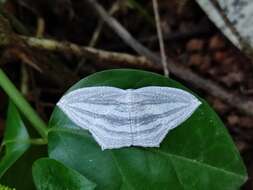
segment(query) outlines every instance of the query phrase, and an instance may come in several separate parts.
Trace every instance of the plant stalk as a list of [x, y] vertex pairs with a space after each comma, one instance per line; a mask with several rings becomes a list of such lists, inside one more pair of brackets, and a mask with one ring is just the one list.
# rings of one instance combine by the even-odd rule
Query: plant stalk
[[0, 69], [0, 85], [6, 93], [14, 103], [20, 111], [28, 120], [42, 137], [46, 139], [47, 137], [47, 126], [43, 120], [39, 117], [37, 113], [31, 106], [27, 101], [17, 89], [13, 83], [10, 80], [1, 68]]

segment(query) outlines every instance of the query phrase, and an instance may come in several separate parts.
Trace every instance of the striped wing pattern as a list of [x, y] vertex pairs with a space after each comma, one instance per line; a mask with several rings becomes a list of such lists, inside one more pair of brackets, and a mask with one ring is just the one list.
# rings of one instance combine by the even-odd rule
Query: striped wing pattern
[[192, 115], [201, 103], [200, 101], [191, 94], [183, 90], [169, 87], [163, 87], [151, 86], [137, 89], [129, 89], [125, 90], [113, 87], [88, 87], [75, 90], [63, 96], [57, 105], [72, 121], [80, 127], [89, 131], [93, 136], [102, 149], [109, 149], [133, 146], [152, 147], [158, 147], [161, 142], [170, 130], [178, 126]]

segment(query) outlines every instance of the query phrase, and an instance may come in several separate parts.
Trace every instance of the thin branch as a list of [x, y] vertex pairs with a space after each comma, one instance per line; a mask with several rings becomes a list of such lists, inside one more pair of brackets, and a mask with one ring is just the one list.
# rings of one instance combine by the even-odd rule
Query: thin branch
[[25, 96], [28, 94], [29, 90], [28, 83], [29, 79], [29, 75], [27, 70], [26, 65], [22, 64], [21, 67], [21, 82], [20, 89], [21, 93]]
[[[72, 43], [66, 42], [59, 42], [54, 40], [46, 39], [41, 39], [23, 36], [16, 36], [24, 41], [27, 45], [31, 47], [49, 51], [53, 51], [71, 53], [77, 56], [90, 58], [91, 59], [109, 62], [112, 63], [126, 63], [129, 65], [134, 66], [156, 68], [162, 70], [161, 65], [152, 63], [160, 63], [160, 57], [156, 55], [149, 50], [132, 37], [128, 32], [123, 26], [119, 24], [117, 20], [109, 16], [104, 10], [96, 1], [92, 0], [87, 0], [95, 7], [101, 18], [103, 18], [107, 24], [113, 28], [124, 41], [142, 55], [146, 56], [148, 58], [135, 56], [123, 53], [118, 53], [95, 49], [96, 48], [82, 47]], [[207, 92], [211, 95], [219, 98], [225, 102], [238, 109], [250, 115], [253, 115], [253, 101], [249, 101], [246, 97], [235, 95], [229, 91], [228, 91], [209, 80], [203, 78], [194, 73], [189, 69], [182, 67], [178, 64], [173, 63], [173, 61], [169, 59], [170, 63], [169, 62], [168, 66], [171, 72], [180, 78], [194, 85], [194, 86]], [[12, 45], [13, 41], [9, 40], [8, 41], [10, 33], [6, 32], [6, 27], [0, 27], [0, 35], [1, 39], [6, 39], [0, 41], [0, 46]], [[8, 89], [7, 84], [3, 79], [2, 85], [13, 99], [17, 101], [17, 96]], [[38, 129], [43, 136], [45, 135], [44, 127], [45, 125], [42, 120], [38, 124]], [[36, 124], [36, 115], [31, 122]], [[1, 76], [2, 74], [2, 78], [6, 78], [4, 74], [0, 71]], [[25, 113], [29, 116], [30, 108]], [[23, 108], [21, 104], [17, 107]]]
[[[96, 45], [102, 30], [104, 25], [104, 20], [99, 20], [98, 24], [89, 43], [89, 46], [94, 47]], [[120, 1], [116, 1], [111, 7], [109, 10], [109, 15], [111, 16], [115, 14], [120, 8], [121, 3]]]
[[20, 36], [20, 38], [24, 40], [25, 43], [31, 47], [44, 50], [71, 53], [75, 55], [80, 57], [85, 56], [85, 57], [101, 61], [113, 63], [122, 63], [127, 62], [128, 64], [138, 66], [136, 65], [142, 66], [144, 65], [149, 67], [153, 66], [152, 62], [148, 61], [147, 58], [140, 56], [139, 57], [130, 55], [125, 53], [121, 53], [111, 52], [103, 50], [99, 50], [94, 48], [88, 47], [82, 47], [77, 45], [73, 43], [65, 42], [61, 42], [49, 39], [45, 39], [39, 38]]
[[87, 1], [94, 9], [97, 13], [100, 18], [100, 19], [104, 20], [105, 23], [114, 30], [123, 41], [135, 50], [138, 54], [146, 57], [151, 61], [155, 63], [160, 64], [160, 59], [157, 59], [157, 56], [150, 50], [137, 41], [118, 21], [107, 13], [105, 9], [95, 0], [87, 0]]
[[37, 26], [36, 33], [36, 37], [43, 37], [45, 30], [45, 22], [44, 18], [40, 17], [38, 17], [37, 20]]
[[158, 9], [158, 5], [157, 0], [153, 0], [153, 5], [155, 17], [156, 23], [157, 32], [158, 36], [159, 43], [161, 55], [161, 61], [163, 66], [164, 74], [164, 75], [168, 77], [169, 76], [169, 72], [167, 64], [167, 58], [166, 56], [163, 38], [163, 34], [161, 28], [161, 23]]
[[[71, 53], [77, 56], [90, 58], [91, 59], [109, 62], [110, 63], [124, 63], [136, 67], [136, 66], [143, 67], [156, 68], [162, 70], [161, 65], [155, 64], [151, 61], [144, 57], [140, 57], [131, 55], [124, 53], [118, 53], [100, 50], [94, 48], [84, 47], [79, 46], [73, 43], [54, 41], [56, 40], [34, 38], [32, 37], [20, 36], [16, 35], [16, 37], [23, 41], [28, 47], [36, 48], [49, 51], [54, 51], [66, 53]], [[171, 59], [168, 65], [171, 72], [180, 78], [186, 81], [216, 97], [218, 97], [232, 106], [250, 115], [253, 115], [253, 102], [248, 100], [244, 97], [235, 95], [219, 86], [211, 81], [203, 78], [197, 75], [190, 70], [182, 67], [178, 64], [173, 63]], [[0, 46], [7, 46], [14, 42], [10, 40], [0, 41]], [[8, 39], [8, 33], [0, 33], [2, 39]], [[159, 56], [154, 55], [154, 60], [160, 60]]]
[[192, 72], [190, 69], [188, 69], [178, 65], [180, 64], [170, 63], [169, 68], [171, 72], [180, 78], [190, 83], [195, 87], [202, 90], [215, 97], [219, 98], [230, 105], [232, 107], [236, 108], [241, 111], [249, 115], [253, 116], [253, 101], [250, 101], [247, 97], [235, 94], [223, 88], [210, 80], [204, 78]]
[[[106, 51], [88, 47], [82, 47], [72, 43], [66, 42], [59, 42], [54, 40], [46, 39], [41, 39], [29, 37], [19, 36], [31, 47], [49, 51], [55, 51], [65, 53], [71, 53], [77, 56], [91, 58], [89, 59], [104, 61], [111, 63], [124, 63], [136, 67], [136, 66], [150, 68], [162, 71], [161, 65], [154, 64], [146, 58], [144, 57], [135, 56], [124, 53], [118, 53]], [[196, 87], [208, 93], [213, 96], [217, 97], [226, 102], [232, 106], [250, 115], [253, 115], [253, 102], [248, 100], [246, 97], [242, 96], [235, 95], [229, 91], [226, 90], [210, 80], [205, 79], [198, 75], [194, 73], [189, 69], [183, 67], [176, 63], [171, 62], [168, 66], [171, 72], [180, 78], [190, 83]], [[156, 59], [159, 59], [158, 55]]]
[[[228, 103], [232, 106], [253, 116], [253, 102], [249, 102], [248, 100], [243, 97], [240, 97], [232, 94], [221, 87], [217, 85], [211, 81], [205, 79], [193, 73], [191, 70], [179, 67], [178, 65], [173, 64], [173, 62], [170, 58], [168, 66], [170, 71], [178, 76], [183, 79], [193, 84], [199, 88], [206, 91], [210, 94], [220, 98], [224, 101]], [[91, 6], [95, 9], [100, 18], [104, 20], [107, 25], [111, 27], [124, 41], [127, 44], [138, 52], [139, 54], [144, 56], [154, 63], [161, 64], [161, 58], [152, 52], [136, 40], [117, 20], [109, 15], [100, 4], [98, 4], [96, 0], [87, 0]]]
[[[98, 22], [97, 27], [96, 27], [89, 43], [90, 48], [91, 47], [95, 47], [99, 39], [101, 33], [103, 29], [105, 23], [103, 22], [105, 21], [100, 19]], [[112, 15], [116, 13], [120, 8], [120, 6], [122, 2], [119, 0], [114, 3], [113, 4], [109, 10], [109, 15]], [[86, 60], [85, 58], [84, 58], [80, 60], [75, 70], [75, 73], [78, 73], [81, 67], [85, 64]]]

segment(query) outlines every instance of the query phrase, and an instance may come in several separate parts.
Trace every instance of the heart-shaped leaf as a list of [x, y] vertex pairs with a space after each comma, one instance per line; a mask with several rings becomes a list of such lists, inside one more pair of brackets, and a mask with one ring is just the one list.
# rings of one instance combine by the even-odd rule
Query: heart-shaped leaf
[[65, 189], [72, 190], [91, 190], [95, 189], [96, 185], [74, 170], [67, 167], [55, 160], [47, 158], [41, 158], [34, 163], [33, 168], [33, 176], [34, 180], [37, 190], [61, 190]]
[[[177, 128], [171, 131], [162, 142], [160, 148], [149, 148], [133, 147], [101, 151], [99, 146], [88, 131], [82, 130], [72, 122], [68, 118], [60, 109], [56, 107], [50, 121], [49, 142], [49, 156], [76, 170], [90, 180], [95, 182], [98, 190], [115, 190], [122, 189], [151, 190], [155, 189], [164, 190], [171, 189], [179, 190], [183, 189], [192, 190], [200, 189], [211, 190], [237, 190], [245, 181], [247, 177], [244, 165], [236, 148], [232, 140], [223, 124], [216, 114], [204, 100], [200, 99], [203, 103], [191, 117]], [[112, 70], [98, 73], [90, 76], [80, 81], [69, 90], [70, 91], [84, 87], [97, 86], [111, 86], [124, 89], [133, 88], [139, 88], [147, 86], [166, 86], [188, 90], [183, 86], [175, 81], [153, 73], [134, 70]]]
[[20, 116], [18, 111], [15, 106], [11, 101], [8, 108], [6, 127], [3, 141], [2, 142], [2, 151], [5, 151], [3, 156], [0, 162], [0, 179], [8, 169], [20, 158], [29, 147], [30, 146], [28, 133]]

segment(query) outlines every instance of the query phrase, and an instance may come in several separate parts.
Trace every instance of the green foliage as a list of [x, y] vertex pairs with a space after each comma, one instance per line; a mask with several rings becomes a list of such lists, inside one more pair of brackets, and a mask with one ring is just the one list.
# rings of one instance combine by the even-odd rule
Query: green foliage
[[47, 151], [45, 146], [31, 146], [20, 159], [13, 164], [0, 180], [0, 183], [11, 187], [15, 187], [18, 190], [34, 190], [35, 188], [32, 176], [32, 164], [39, 158], [47, 156]]
[[94, 190], [96, 185], [77, 172], [52, 159], [44, 158], [43, 158], [36, 161], [33, 166], [33, 171], [34, 181], [38, 190], [62, 190], [66, 189], [71, 190]]
[[0, 69], [0, 87], [2, 87], [2, 88], [9, 97], [10, 99], [26, 118], [33, 126], [42, 137], [45, 138], [47, 137], [47, 127], [43, 120], [39, 117], [37, 113], [25, 99], [21, 93], [19, 92], [15, 86], [10, 80], [1, 68]]
[[28, 133], [20, 116], [15, 106], [11, 101], [8, 108], [6, 127], [1, 147], [2, 149], [2, 153], [4, 150], [4, 154], [1, 160], [0, 165], [0, 179], [6, 171], [20, 158], [29, 147], [30, 146]]
[[35, 147], [30, 145], [35, 143], [29, 136], [25, 126], [17, 109], [15, 105], [10, 101], [8, 109], [6, 127], [4, 137], [2, 144], [2, 152], [1, 150], [2, 157], [0, 163], [0, 172], [1, 176], [0, 183], [13, 187], [20, 189], [34, 189], [34, 186], [32, 178], [31, 167], [33, 162], [39, 158], [46, 155], [46, 151], [45, 147]]
[[[238, 152], [226, 130], [223, 124], [214, 112], [203, 99], [202, 104], [198, 109], [190, 118], [179, 127], [170, 132], [159, 148], [146, 148], [134, 147], [102, 151], [88, 131], [81, 130], [73, 123], [57, 107], [52, 115], [50, 123], [51, 130], [49, 132], [48, 147], [49, 157], [57, 160], [80, 173], [97, 184], [97, 190], [103, 190], [134, 189], [138, 190], [159, 189], [183, 189], [194, 190], [198, 189], [213, 190], [236, 190], [244, 183], [247, 177], [245, 168]], [[72, 87], [69, 91], [84, 87], [93, 86], [112, 86], [124, 89], [131, 88], [138, 88], [146, 86], [168, 86], [188, 90], [177, 82], [159, 75], [147, 72], [132, 70], [114, 70], [97, 73], [82, 80]]]
[[[7, 123], [2, 146], [4, 149], [0, 163], [1, 184], [16, 188], [34, 190], [36, 185], [38, 190], [49, 189], [54, 189], [116, 190], [120, 189], [129, 190], [149, 190], [157, 189], [162, 190], [172, 189], [179, 190], [183, 189], [192, 190], [238, 190], [247, 178], [245, 168], [239, 154], [223, 124], [214, 112], [204, 100], [200, 99], [203, 103], [190, 118], [178, 127], [169, 133], [159, 148], [149, 148], [133, 147], [101, 151], [100, 147], [93, 138], [88, 131], [82, 130], [72, 122], [68, 118], [63, 112], [56, 107], [52, 115], [49, 125], [49, 131], [45, 128], [43, 123], [39, 120], [40, 126], [34, 126], [44, 139], [31, 139], [14, 104], [10, 103], [7, 116]], [[134, 70], [122, 69], [101, 72], [90, 76], [82, 80], [72, 87], [68, 92], [79, 88], [91, 86], [112, 86], [124, 89], [148, 86], [167, 86], [189, 90], [175, 81], [153, 73]], [[14, 87], [2, 73], [0, 77], [0, 84], [10, 95]], [[33, 125], [38, 117], [30, 107], [28, 111], [20, 108], [20, 112], [26, 111], [24, 115], [34, 116], [30, 120]], [[20, 99], [15, 99], [15, 95], [11, 97], [17, 102], [22, 99], [22, 106], [28, 105], [17, 90], [13, 90]], [[46, 144], [44, 140], [48, 141], [48, 147], [42, 146], [33, 146]], [[50, 158], [38, 159], [47, 156], [46, 148]], [[33, 166], [33, 179], [32, 176], [32, 164]], [[3, 81], [8, 81], [7, 85]]]
[[9, 188], [11, 187], [4, 186], [0, 184], [0, 190], [16, 190], [13, 188]]

